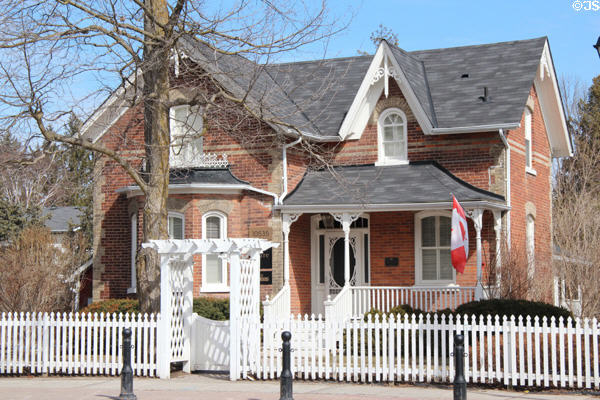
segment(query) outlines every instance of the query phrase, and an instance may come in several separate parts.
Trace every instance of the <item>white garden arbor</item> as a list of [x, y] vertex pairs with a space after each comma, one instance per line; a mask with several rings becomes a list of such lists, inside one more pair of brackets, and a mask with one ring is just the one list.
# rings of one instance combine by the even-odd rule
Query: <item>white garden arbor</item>
[[194, 254], [217, 254], [229, 263], [230, 277], [230, 338], [229, 347], [230, 377], [233, 381], [244, 375], [250, 365], [257, 362], [260, 336], [258, 326], [260, 322], [259, 310], [260, 292], [259, 280], [260, 262], [260, 252], [279, 245], [263, 239], [240, 238], [238, 239], [196, 239], [174, 240], [154, 240], [144, 244], [143, 248], [153, 248], [160, 256], [161, 280], [161, 313], [157, 331], [157, 354], [158, 374], [161, 379], [170, 378], [170, 363], [175, 362], [183, 362], [183, 372], [191, 372], [194, 341], [191, 336], [193, 313], [193, 276]]

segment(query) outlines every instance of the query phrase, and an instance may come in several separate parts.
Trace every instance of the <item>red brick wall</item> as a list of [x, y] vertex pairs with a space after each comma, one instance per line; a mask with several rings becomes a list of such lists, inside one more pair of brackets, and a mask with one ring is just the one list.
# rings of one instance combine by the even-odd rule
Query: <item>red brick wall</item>
[[544, 280], [543, 284], [547, 286], [548, 300], [551, 300], [551, 293], [550, 289], [552, 248], [551, 191], [551, 153], [536, 91], [532, 86], [529, 96], [533, 99], [532, 122], [532, 142], [533, 154], [532, 167], [536, 172], [536, 176], [526, 172], [525, 165], [525, 149], [524, 112], [522, 118], [520, 128], [509, 131], [507, 136], [511, 149], [511, 184], [512, 188], [511, 197], [511, 244], [514, 251], [523, 258], [526, 254], [526, 224], [527, 212], [535, 208], [535, 256], [536, 282]]
[[304, 214], [293, 224], [289, 236], [290, 258], [290, 277], [291, 299], [291, 309], [293, 313], [310, 314], [311, 310], [311, 234], [310, 215]]

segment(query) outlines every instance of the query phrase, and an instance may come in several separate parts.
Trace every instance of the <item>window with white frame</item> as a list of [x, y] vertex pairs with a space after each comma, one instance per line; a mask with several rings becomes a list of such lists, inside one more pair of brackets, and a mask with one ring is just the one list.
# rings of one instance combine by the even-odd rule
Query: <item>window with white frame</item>
[[[202, 291], [207, 292], [224, 292], [229, 291], [227, 280], [227, 266], [223, 259], [216, 254], [204, 254], [202, 260]], [[212, 211], [204, 214], [202, 220], [202, 234], [204, 239], [225, 239], [227, 236], [227, 218], [222, 212]]]
[[184, 218], [183, 214], [172, 212], [168, 212], [168, 235], [170, 239], [184, 239]]
[[533, 168], [532, 159], [533, 155], [532, 142], [532, 114], [530, 109], [527, 106], [525, 109], [524, 121], [525, 141], [525, 147], [526, 169], [529, 172], [533, 172]]
[[378, 122], [378, 164], [384, 165], [391, 164], [399, 164], [407, 162], [407, 129], [406, 116], [400, 109], [394, 108], [390, 108], [381, 113]]
[[202, 136], [203, 124], [203, 117], [199, 106], [182, 105], [170, 107], [170, 133], [171, 137], [170, 152], [170, 167], [179, 168], [193, 167], [196, 159], [202, 154], [203, 140]]
[[131, 269], [130, 288], [128, 289], [128, 293], [136, 293], [137, 286], [136, 275], [136, 266], [137, 244], [137, 229], [138, 217], [137, 213], [131, 214], [131, 230], [130, 228], [131, 236]]
[[455, 275], [454, 270], [451, 264], [450, 249], [451, 223], [451, 213], [443, 211], [438, 211], [434, 212], [422, 212], [415, 215], [415, 248], [416, 270], [416, 283], [422, 285], [452, 284], [455, 280]]
[[528, 277], [533, 278], [535, 270], [535, 220], [532, 214], [528, 214], [526, 221], [526, 245], [528, 265]]

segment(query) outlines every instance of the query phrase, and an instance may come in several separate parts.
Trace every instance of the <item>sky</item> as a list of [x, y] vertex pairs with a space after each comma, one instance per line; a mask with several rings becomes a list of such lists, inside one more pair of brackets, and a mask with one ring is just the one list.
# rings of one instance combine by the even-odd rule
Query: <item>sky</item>
[[[506, 0], [500, 1], [478, 0], [465, 1], [453, 0], [328, 0], [331, 12], [342, 17], [352, 15], [348, 28], [330, 40], [327, 46], [326, 57], [339, 57], [356, 55], [358, 50], [373, 52], [374, 46], [369, 39], [370, 34], [381, 24], [391, 29], [397, 34], [400, 47], [408, 51], [479, 44], [526, 39], [548, 36], [557, 75], [571, 77], [578, 80], [587, 87], [591, 84], [593, 77], [600, 74], [600, 58], [593, 46], [600, 35], [600, 0]], [[301, 55], [302, 59], [323, 56], [323, 45], [315, 45]]]

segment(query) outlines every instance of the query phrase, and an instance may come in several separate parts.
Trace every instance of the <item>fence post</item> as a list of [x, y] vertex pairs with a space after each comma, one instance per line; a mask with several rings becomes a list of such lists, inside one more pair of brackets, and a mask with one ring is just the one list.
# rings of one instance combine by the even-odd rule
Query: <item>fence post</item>
[[282, 370], [280, 380], [280, 400], [293, 400], [292, 393], [292, 383], [293, 377], [291, 371], [290, 355], [291, 351], [291, 346], [290, 342], [291, 338], [291, 333], [288, 331], [284, 331], [281, 336], [283, 341], [282, 346]]
[[121, 373], [121, 392], [118, 398], [120, 400], [136, 400], [137, 398], [133, 392], [133, 371], [131, 365], [131, 335], [132, 333], [130, 328], [125, 328], [123, 331], [123, 365]]
[[454, 400], [466, 400], [466, 381], [464, 375], [464, 336], [461, 334], [456, 334], [454, 341], [454, 350], [455, 368], [454, 391]]
[[159, 318], [157, 320], [157, 371], [160, 379], [170, 379], [171, 348], [171, 320], [172, 316], [171, 301], [171, 286], [169, 281], [170, 275], [169, 255], [161, 255], [160, 278], [161, 297], [160, 300], [161, 306]]

